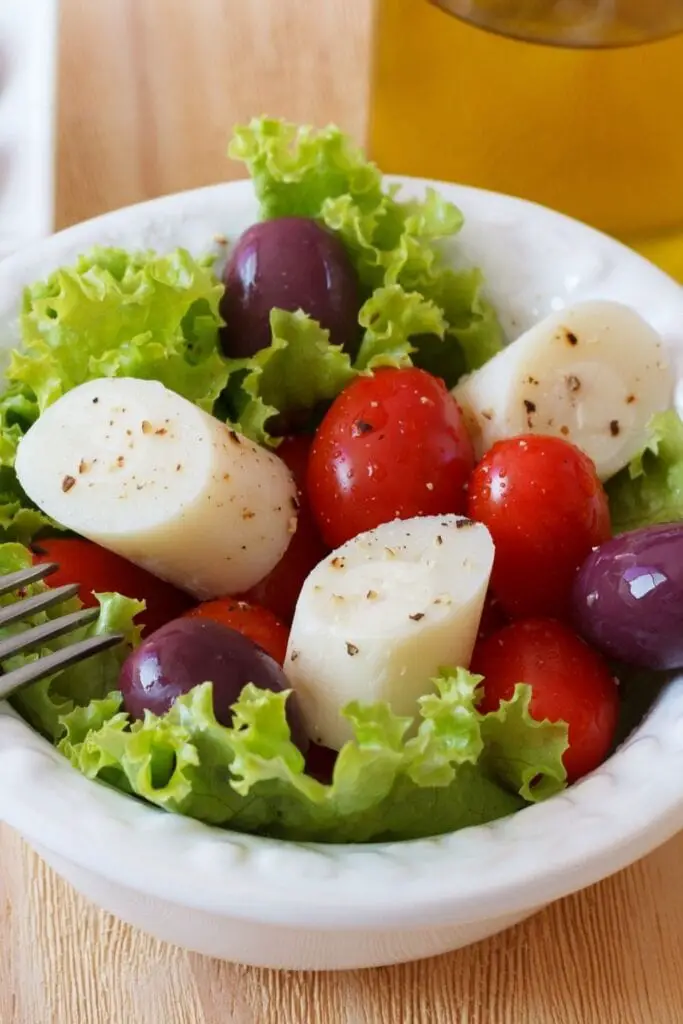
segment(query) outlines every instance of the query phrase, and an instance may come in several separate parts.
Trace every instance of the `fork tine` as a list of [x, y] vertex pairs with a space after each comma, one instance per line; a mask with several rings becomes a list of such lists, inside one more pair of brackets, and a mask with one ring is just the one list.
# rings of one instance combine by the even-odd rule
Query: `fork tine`
[[62, 602], [76, 595], [79, 590], [79, 584], [69, 584], [48, 590], [10, 605], [0, 608], [0, 627], [22, 620], [33, 614], [44, 610], [54, 605]]
[[10, 574], [0, 576], [0, 595], [4, 595], [15, 590], [19, 590], [52, 574], [58, 570], [59, 566], [54, 563], [43, 563], [26, 569], [20, 570]]
[[119, 644], [124, 638], [122, 634], [109, 634], [102, 636], [91, 637], [55, 652], [45, 657], [29, 663], [0, 677], [0, 701], [30, 684]]
[[99, 608], [88, 608], [49, 621], [26, 631], [9, 637], [4, 640], [0, 640], [0, 663], [12, 656], [38, 644], [57, 638], [79, 627], [94, 621], [99, 616]]

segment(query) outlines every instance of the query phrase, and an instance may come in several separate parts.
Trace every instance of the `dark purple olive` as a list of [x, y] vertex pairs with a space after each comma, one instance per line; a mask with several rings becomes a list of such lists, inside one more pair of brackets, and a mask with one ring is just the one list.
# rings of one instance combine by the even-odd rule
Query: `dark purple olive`
[[271, 343], [270, 312], [275, 307], [292, 312], [301, 309], [329, 331], [331, 342], [351, 350], [355, 347], [359, 330], [357, 318], [360, 304], [358, 279], [344, 246], [334, 235], [316, 222], [307, 218], [288, 217], [258, 223], [248, 229], [236, 243], [224, 272], [225, 292], [219, 309], [227, 325], [221, 330], [221, 343], [226, 356], [234, 358], [250, 357]]
[[[217, 720], [224, 725], [230, 725], [232, 720], [232, 706], [237, 700], [243, 687], [250, 682], [262, 689], [279, 692], [290, 687], [279, 664], [262, 648], [240, 633], [212, 620], [181, 618], [168, 623], [146, 638], [129, 656], [122, 667], [118, 686], [123, 695], [125, 709], [133, 719], [143, 719], [145, 709], [162, 716], [178, 698], [203, 682], [213, 682], [213, 704]], [[293, 739], [303, 752], [307, 749], [308, 743], [293, 693], [287, 700], [287, 715]]]
[[627, 664], [651, 669], [668, 670], [683, 667], [683, 523], [650, 527], [622, 535], [603, 544], [588, 556], [575, 581], [573, 603], [575, 623], [582, 636], [598, 650]]

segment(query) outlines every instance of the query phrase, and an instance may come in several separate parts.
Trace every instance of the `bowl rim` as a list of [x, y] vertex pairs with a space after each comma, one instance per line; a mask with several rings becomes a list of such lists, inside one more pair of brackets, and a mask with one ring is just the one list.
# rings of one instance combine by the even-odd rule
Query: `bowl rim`
[[[497, 917], [535, 908], [601, 879], [641, 857], [683, 827], [683, 700], [683, 676], [674, 681], [637, 730], [603, 766], [562, 794], [496, 822], [429, 839], [351, 846], [288, 842], [216, 829], [182, 816], [171, 815], [83, 777], [5, 703], [0, 710], [0, 817], [32, 843], [121, 887], [216, 915], [273, 924], [310, 926], [318, 929], [416, 927]], [[58, 256], [106, 237], [130, 234], [126, 227], [181, 216], [185, 219], [227, 203], [235, 208], [254, 203], [249, 181], [236, 181], [169, 195], [87, 220], [18, 252], [0, 263], [0, 285], [15, 294], [22, 284], [51, 268]], [[607, 254], [613, 263], [646, 282], [670, 304], [681, 327], [678, 343], [683, 349], [683, 289], [660, 270], [618, 242], [571, 218], [524, 200], [454, 184], [395, 176], [386, 177], [411, 192], [433, 187], [463, 207], [530, 221], [549, 234], [561, 231], [567, 240]], [[172, 859], [163, 855], [170, 843], [176, 848]]]

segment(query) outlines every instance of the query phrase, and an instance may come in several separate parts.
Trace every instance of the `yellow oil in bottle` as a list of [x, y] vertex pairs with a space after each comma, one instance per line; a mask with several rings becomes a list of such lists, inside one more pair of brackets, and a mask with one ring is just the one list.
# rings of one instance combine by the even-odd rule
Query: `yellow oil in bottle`
[[683, 281], [683, 36], [621, 48], [570, 49], [507, 38], [469, 25], [428, 0], [378, 0], [369, 136], [370, 154], [384, 171], [450, 180], [520, 196], [566, 212], [626, 241]]

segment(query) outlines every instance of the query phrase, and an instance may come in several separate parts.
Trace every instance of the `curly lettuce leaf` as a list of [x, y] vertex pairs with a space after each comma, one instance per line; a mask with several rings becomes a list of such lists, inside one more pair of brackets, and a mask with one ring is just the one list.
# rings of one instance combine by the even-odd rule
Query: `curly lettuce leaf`
[[683, 422], [674, 409], [653, 416], [648, 426], [648, 436], [642, 449], [629, 464], [606, 484], [614, 533], [621, 533], [647, 526], [683, 520]]
[[7, 379], [34, 397], [41, 412], [67, 391], [88, 380], [104, 376], [125, 376], [155, 379], [209, 411], [227, 379], [227, 370], [218, 350], [219, 302], [223, 290], [207, 261], [197, 261], [183, 248], [166, 255], [97, 247], [77, 259], [74, 266], [61, 268], [44, 280], [25, 289], [21, 314], [22, 348], [12, 354]]
[[[291, 839], [342, 842], [418, 838], [490, 821], [518, 810], [525, 802], [516, 791], [529, 784], [532, 777], [561, 778], [562, 738], [528, 717], [528, 696], [522, 687], [494, 719], [476, 710], [480, 678], [462, 669], [442, 672], [434, 682], [435, 691], [420, 700], [418, 729], [411, 731], [412, 719], [396, 716], [387, 705], [349, 705], [344, 711], [354, 736], [340, 751], [331, 783], [324, 784], [306, 774], [304, 758], [291, 740], [285, 712], [287, 694], [263, 691], [247, 684], [235, 706], [233, 724], [227, 729], [215, 720], [210, 682], [181, 697], [162, 718], [148, 713], [142, 722], [129, 723], [117, 694], [87, 709], [77, 708], [62, 718], [65, 734], [59, 748], [81, 772], [141, 797], [169, 811], [185, 814], [215, 825]], [[552, 791], [536, 786], [531, 799], [539, 799]], [[520, 761], [525, 765], [521, 774], [509, 768]]]
[[[451, 388], [464, 372], [478, 368], [501, 348], [503, 340], [495, 312], [482, 293], [482, 274], [476, 270], [454, 270], [445, 264], [438, 243], [458, 233], [463, 223], [462, 213], [434, 189], [427, 188], [423, 197], [400, 199], [397, 187], [383, 188], [381, 172], [334, 126], [319, 130], [269, 118], [259, 118], [237, 129], [228, 153], [246, 164], [253, 181], [263, 220], [287, 215], [316, 218], [341, 239], [355, 267], [366, 300], [358, 315], [364, 334], [355, 370], [368, 371], [380, 366], [405, 366], [414, 364], [442, 377]], [[254, 385], [260, 354], [253, 360], [232, 362], [229, 401], [236, 412], [236, 425], [260, 441], [267, 436], [266, 423], [277, 414], [248, 400], [261, 397], [242, 390], [245, 379]], [[318, 356], [311, 352], [312, 366], [302, 361], [302, 376], [309, 381], [314, 375]], [[286, 416], [289, 409], [265, 401]], [[317, 402], [327, 401], [327, 395], [315, 394]]]
[[527, 684], [517, 684], [512, 699], [501, 702], [498, 709], [482, 717], [482, 736], [485, 750], [484, 759], [494, 776], [529, 802], [537, 802], [553, 795], [565, 788], [567, 777], [562, 758], [568, 747], [568, 728], [565, 722], [536, 721], [529, 713], [531, 689]]
[[283, 216], [317, 217], [326, 200], [346, 195], [361, 209], [374, 210], [382, 199], [381, 174], [372, 163], [367, 162], [361, 150], [333, 125], [321, 130], [262, 116], [236, 128], [229, 148], [230, 158], [246, 163], [260, 203], [262, 219], [270, 219]]
[[[62, 734], [60, 718], [78, 705], [88, 705], [94, 698], [102, 698], [116, 687], [121, 666], [130, 649], [138, 643], [140, 631], [133, 619], [144, 610], [144, 603], [114, 594], [96, 595], [100, 605], [99, 616], [94, 622], [27, 653], [15, 655], [3, 662], [2, 669], [8, 671], [31, 662], [42, 656], [82, 639], [111, 632], [122, 632], [125, 638], [124, 643], [23, 689], [12, 698], [13, 705], [33, 726], [54, 741]], [[0, 629], [0, 639], [25, 631], [29, 627], [39, 625], [82, 607], [79, 598], [74, 598]], [[0, 543], [0, 575], [16, 572], [32, 566], [32, 555], [21, 543]], [[18, 596], [28, 597], [43, 592], [48, 588], [43, 581], [27, 586], [21, 594], [12, 593], [0, 596], [0, 606], [16, 603]]]
[[355, 376], [350, 357], [341, 347], [330, 344], [328, 332], [301, 311], [293, 312], [274, 309], [269, 314], [273, 343], [249, 359], [231, 361], [234, 376], [223, 400], [228, 402], [224, 412], [238, 430], [259, 443], [272, 443], [266, 425], [277, 415], [289, 420], [314, 409], [321, 403], [331, 401]]
[[410, 366], [414, 361], [421, 337], [432, 337], [436, 345], [443, 347], [447, 326], [443, 313], [433, 302], [425, 299], [417, 292], [407, 292], [397, 285], [378, 288], [365, 303], [359, 312], [359, 322], [364, 330], [363, 338], [355, 365], [358, 370], [373, 370], [381, 366]]

